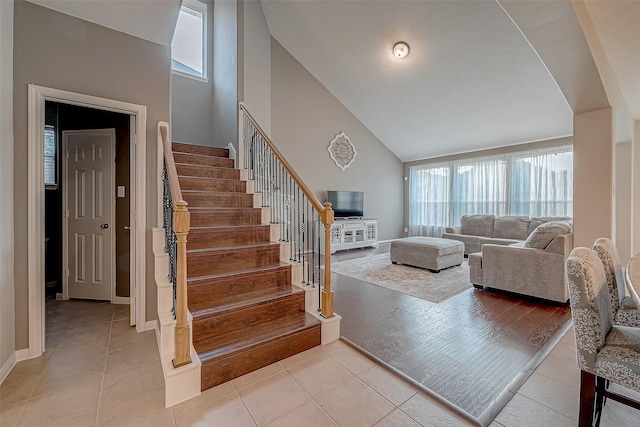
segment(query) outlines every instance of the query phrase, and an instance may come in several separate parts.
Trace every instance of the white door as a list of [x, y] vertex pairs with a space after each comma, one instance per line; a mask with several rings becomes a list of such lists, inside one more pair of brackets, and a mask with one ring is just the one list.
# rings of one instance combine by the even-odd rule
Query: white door
[[104, 300], [111, 300], [115, 277], [114, 271], [115, 181], [115, 156], [115, 129], [101, 130], [63, 131], [64, 150], [66, 157], [65, 203], [67, 226], [65, 250], [65, 258], [67, 262], [67, 298], [74, 298]]

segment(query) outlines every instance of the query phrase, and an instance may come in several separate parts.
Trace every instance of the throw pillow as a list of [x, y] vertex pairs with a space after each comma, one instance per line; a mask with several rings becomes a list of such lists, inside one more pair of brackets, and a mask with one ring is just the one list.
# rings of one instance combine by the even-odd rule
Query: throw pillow
[[572, 222], [572, 217], [531, 217], [528, 230], [528, 234], [530, 234], [540, 225], [544, 223], [562, 221], [567, 221]]
[[529, 235], [524, 244], [524, 247], [539, 249], [545, 249], [557, 236], [572, 233], [572, 228], [567, 223], [561, 222], [549, 222], [540, 225]]

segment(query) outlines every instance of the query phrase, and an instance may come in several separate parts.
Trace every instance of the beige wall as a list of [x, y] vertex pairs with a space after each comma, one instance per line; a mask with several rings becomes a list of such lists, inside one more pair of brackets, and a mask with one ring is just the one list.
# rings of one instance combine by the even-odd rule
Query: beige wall
[[634, 126], [634, 135], [632, 143], [632, 221], [631, 225], [632, 237], [632, 255], [640, 253], [640, 120], [636, 120]]
[[613, 117], [611, 108], [602, 109], [574, 115], [574, 246], [592, 247], [594, 240], [600, 237], [612, 238], [613, 232], [612, 214], [613, 210]]
[[214, 86], [212, 77], [213, 61], [213, 32], [214, 22], [213, 17], [214, 5], [212, 0], [198, 0], [207, 5], [207, 73], [208, 81], [205, 82], [175, 74], [171, 74], [171, 135], [173, 140], [202, 145], [214, 145], [213, 130], [213, 90]]
[[[380, 241], [400, 237], [402, 225], [402, 162], [385, 146], [343, 105], [276, 41], [271, 39], [271, 101], [272, 139], [284, 155], [313, 191], [321, 202], [326, 201], [326, 190], [365, 191], [365, 216], [378, 219]], [[340, 170], [330, 158], [327, 148], [331, 140], [342, 131], [349, 136], [357, 151], [357, 156], [351, 166], [344, 171]]]
[[254, 0], [243, 0], [242, 5], [242, 29], [243, 39], [241, 52], [242, 66], [241, 74], [242, 78], [241, 90], [238, 98], [243, 101], [252, 115], [257, 121], [266, 133], [270, 136], [271, 132], [271, 37], [260, 1]]
[[212, 78], [214, 86], [213, 91], [213, 146], [224, 147], [231, 143], [237, 143], [237, 112], [238, 90], [238, 31], [237, 5], [236, 1], [223, 1], [214, 1], [213, 8], [213, 74]]
[[631, 168], [636, 163], [631, 163], [633, 131], [634, 123], [625, 96], [620, 87], [617, 77], [613, 71], [585, 3], [575, 1], [571, 3], [580, 22], [581, 27], [596, 65], [609, 102], [613, 109], [613, 139], [615, 143], [614, 181], [615, 187], [613, 209], [614, 207], [613, 220], [615, 241], [623, 263], [625, 263], [632, 251], [632, 246], [631, 183], [632, 179]]
[[615, 218], [615, 243], [619, 253], [623, 265], [626, 265], [631, 255], [631, 222], [632, 200], [631, 184], [632, 182], [632, 144], [630, 143], [618, 143], [614, 145], [615, 153], [615, 164], [614, 168], [615, 176]]
[[158, 175], [156, 168], [156, 122], [169, 120], [170, 90], [170, 52], [169, 48], [66, 15], [21, 0], [15, 2], [14, 39], [14, 65], [15, 199], [15, 235], [20, 236], [15, 243], [16, 349], [28, 347], [27, 239], [26, 214], [27, 206], [27, 84], [32, 84], [143, 105], [147, 106], [147, 152], [142, 154], [147, 158], [147, 245], [146, 311], [148, 320], [156, 318], [156, 289], [154, 281], [150, 226], [156, 222], [156, 182]]
[[15, 322], [14, 299], [14, 260], [13, 243], [14, 239], [13, 188], [13, 93], [13, 1], [0, 1], [0, 153], [0, 199], [3, 205], [0, 211], [0, 370], [15, 352]]

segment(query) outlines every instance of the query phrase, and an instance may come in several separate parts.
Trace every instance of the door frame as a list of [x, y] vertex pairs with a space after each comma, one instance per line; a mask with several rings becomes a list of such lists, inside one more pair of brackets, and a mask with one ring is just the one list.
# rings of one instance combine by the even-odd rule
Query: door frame
[[68, 189], [68, 169], [69, 165], [68, 152], [68, 142], [67, 135], [77, 135], [101, 133], [109, 132], [113, 136], [112, 147], [112, 156], [110, 165], [112, 174], [109, 194], [111, 209], [111, 216], [113, 225], [109, 231], [109, 237], [111, 241], [112, 253], [111, 263], [108, 267], [111, 271], [110, 296], [110, 303], [119, 303], [123, 300], [129, 300], [129, 298], [120, 297], [120, 301], [116, 301], [116, 257], [115, 246], [116, 238], [115, 233], [116, 215], [115, 211], [116, 199], [115, 195], [116, 191], [116, 133], [114, 128], [98, 129], [70, 130], [62, 132], [62, 149], [60, 155], [62, 155], [62, 170], [61, 177], [63, 192], [62, 196], [63, 200], [62, 207], [63, 229], [62, 233], [63, 253], [62, 295], [64, 300], [69, 300], [69, 251], [68, 242], [69, 218], [67, 214], [69, 208]]
[[130, 172], [131, 195], [130, 218], [132, 230], [130, 239], [131, 259], [130, 283], [131, 321], [136, 323], [137, 332], [147, 330], [145, 309], [146, 299], [146, 142], [146, 106], [29, 84], [28, 89], [28, 188], [27, 195], [28, 203], [27, 212], [28, 228], [27, 243], [29, 335], [29, 358], [40, 356], [44, 350], [45, 329], [44, 278], [44, 196], [45, 192], [44, 177], [44, 146], [45, 100], [130, 115]]

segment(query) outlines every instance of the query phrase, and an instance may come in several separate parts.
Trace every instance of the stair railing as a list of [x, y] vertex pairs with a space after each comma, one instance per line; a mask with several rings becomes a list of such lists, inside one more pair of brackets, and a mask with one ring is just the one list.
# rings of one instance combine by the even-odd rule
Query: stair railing
[[187, 208], [188, 203], [183, 199], [172, 150], [171, 142], [168, 137], [168, 130], [166, 126], [160, 125], [159, 130], [163, 144], [164, 162], [162, 175], [163, 187], [163, 225], [165, 233], [165, 251], [169, 256], [169, 275], [168, 279], [173, 285], [174, 300], [173, 305], [173, 311], [176, 322], [174, 337], [174, 368], [191, 363], [190, 350], [190, 328], [187, 317], [187, 257], [186, 252], [187, 236], [190, 229], [190, 215]]
[[[271, 223], [280, 225], [280, 241], [289, 243], [291, 248], [290, 262], [302, 264], [302, 285], [313, 287], [320, 283], [321, 264], [324, 266], [324, 283], [318, 298], [318, 310], [324, 318], [334, 317], [334, 294], [331, 287], [330, 228], [334, 221], [334, 213], [329, 202], [322, 205], [249, 112], [243, 103], [239, 103], [239, 137], [240, 141], [239, 152], [240, 168], [248, 170], [248, 179], [254, 181], [255, 192], [262, 194], [262, 206], [271, 208]], [[320, 255], [321, 241], [324, 237], [324, 256]]]

